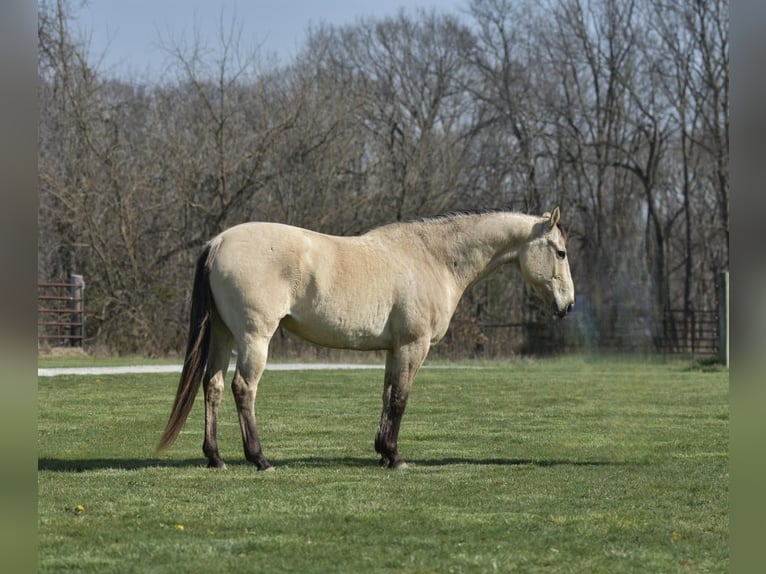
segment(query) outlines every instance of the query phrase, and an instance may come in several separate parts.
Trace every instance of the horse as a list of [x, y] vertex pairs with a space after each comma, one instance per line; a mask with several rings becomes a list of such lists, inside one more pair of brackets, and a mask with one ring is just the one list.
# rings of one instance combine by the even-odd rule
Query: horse
[[333, 236], [279, 223], [251, 222], [230, 227], [206, 243], [196, 262], [192, 292], [189, 332], [184, 364], [171, 413], [157, 448], [162, 453], [176, 440], [188, 416], [202, 381], [205, 404], [205, 435], [202, 449], [210, 468], [226, 468], [217, 443], [217, 420], [231, 353], [236, 349], [236, 366], [231, 386], [238, 412], [245, 458], [263, 471], [274, 470], [263, 454], [255, 417], [256, 391], [266, 364], [270, 339], [280, 327], [312, 343], [331, 348], [386, 351], [382, 414], [373, 445], [383, 467], [401, 469], [407, 466], [398, 451], [398, 436], [411, 385], [430, 348], [444, 336], [460, 298], [467, 289], [501, 264], [513, 264], [554, 315], [563, 318], [574, 306], [574, 290], [566, 250], [566, 235], [559, 225], [559, 207], [540, 216], [503, 211], [456, 214], [378, 227], [356, 237]]

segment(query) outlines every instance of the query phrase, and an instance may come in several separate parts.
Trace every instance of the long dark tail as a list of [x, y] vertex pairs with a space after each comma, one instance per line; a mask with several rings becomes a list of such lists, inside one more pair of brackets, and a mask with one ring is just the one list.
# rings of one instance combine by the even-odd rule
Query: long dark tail
[[169, 448], [177, 438], [193, 406], [205, 370], [210, 344], [210, 318], [213, 302], [209, 282], [209, 263], [212, 246], [209, 242], [197, 260], [193, 286], [188, 340], [184, 363], [173, 407], [168, 422], [157, 447], [158, 452]]

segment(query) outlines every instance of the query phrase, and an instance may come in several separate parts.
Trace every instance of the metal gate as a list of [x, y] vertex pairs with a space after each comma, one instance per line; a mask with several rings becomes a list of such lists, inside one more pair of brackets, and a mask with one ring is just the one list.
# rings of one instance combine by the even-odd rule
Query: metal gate
[[69, 283], [59, 282], [44, 282], [38, 283], [37, 307], [38, 323], [38, 346], [64, 346], [83, 347], [85, 317], [84, 308], [84, 295], [85, 285], [82, 275], [72, 274]]

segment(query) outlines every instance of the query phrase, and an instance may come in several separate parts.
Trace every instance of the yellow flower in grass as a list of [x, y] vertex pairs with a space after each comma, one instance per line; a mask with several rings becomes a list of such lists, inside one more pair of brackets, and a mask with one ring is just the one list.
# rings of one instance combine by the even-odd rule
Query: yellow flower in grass
[[185, 530], [185, 526], [182, 524], [177, 524], [176, 527], [176, 529], [180, 531], [184, 531]]
[[83, 513], [85, 509], [84, 505], [80, 504], [78, 504], [75, 508], [75, 513], [79, 514]]

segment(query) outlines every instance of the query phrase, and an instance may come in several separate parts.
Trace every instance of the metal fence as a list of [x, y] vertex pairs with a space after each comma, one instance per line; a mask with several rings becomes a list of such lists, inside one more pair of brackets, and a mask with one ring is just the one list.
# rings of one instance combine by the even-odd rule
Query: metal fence
[[[660, 315], [661, 324], [653, 324], [647, 316], [637, 313], [623, 312], [618, 325], [607, 331], [609, 335], [604, 335], [585, 313], [575, 313], [563, 321], [537, 321], [497, 323], [480, 323], [476, 326], [485, 337], [482, 343], [471, 346], [471, 341], [464, 336], [459, 337], [456, 353], [469, 351], [473, 356], [500, 357], [515, 355], [542, 355], [555, 354], [565, 351], [576, 352], [583, 351], [617, 353], [657, 353], [669, 355], [688, 355], [700, 357], [709, 357], [720, 355], [721, 339], [721, 316], [718, 310], [689, 310], [667, 309]], [[452, 350], [445, 349], [448, 356]], [[446, 339], [448, 346], [450, 332]]]
[[663, 319], [663, 335], [659, 342], [660, 350], [666, 353], [676, 353], [696, 355], [717, 355], [719, 350], [719, 316], [718, 311], [689, 309], [689, 310], [670, 309], [665, 311]]
[[38, 282], [37, 308], [38, 346], [64, 346], [83, 347], [85, 317], [84, 308], [84, 296], [85, 284], [82, 276], [73, 274], [69, 283], [61, 282]]

